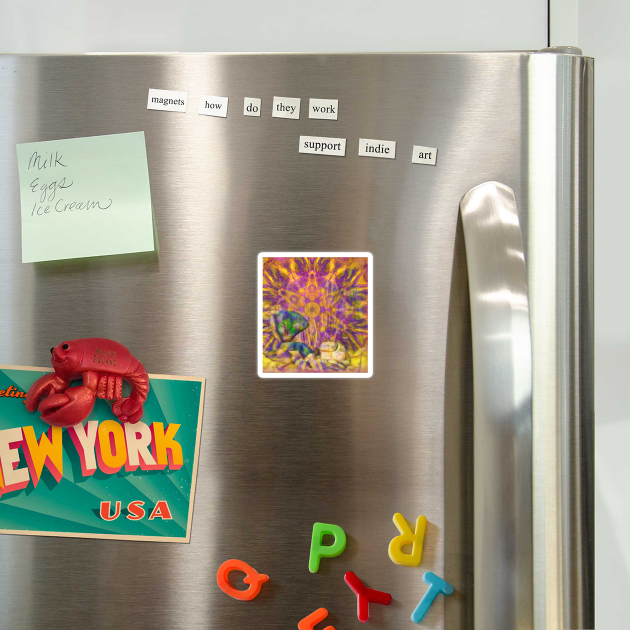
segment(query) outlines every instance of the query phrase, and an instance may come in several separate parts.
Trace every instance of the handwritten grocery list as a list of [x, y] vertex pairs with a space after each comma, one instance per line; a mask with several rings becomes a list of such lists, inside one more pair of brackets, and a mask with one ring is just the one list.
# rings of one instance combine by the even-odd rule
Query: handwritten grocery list
[[22, 263], [152, 251], [154, 246], [151, 198], [144, 132], [120, 134], [17, 144], [17, 153], [21, 200], [22, 238]]

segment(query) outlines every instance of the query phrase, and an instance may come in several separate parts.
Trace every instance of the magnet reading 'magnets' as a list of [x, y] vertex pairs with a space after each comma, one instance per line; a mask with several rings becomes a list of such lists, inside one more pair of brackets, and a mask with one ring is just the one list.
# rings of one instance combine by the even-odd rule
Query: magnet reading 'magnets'
[[[40, 410], [42, 420], [53, 426], [69, 427], [80, 423], [87, 418], [93, 408], [96, 397], [114, 401], [111, 409], [121, 422], [137, 423], [143, 415], [143, 405], [149, 392], [149, 378], [141, 362], [130, 353], [122, 344], [103, 338], [88, 338], [66, 341], [51, 349], [51, 362], [55, 372], [39, 378], [29, 389], [26, 400], [27, 411]], [[124, 398], [122, 392], [123, 378], [131, 385], [131, 395]], [[71, 380], [82, 377], [83, 385], [70, 387]]]

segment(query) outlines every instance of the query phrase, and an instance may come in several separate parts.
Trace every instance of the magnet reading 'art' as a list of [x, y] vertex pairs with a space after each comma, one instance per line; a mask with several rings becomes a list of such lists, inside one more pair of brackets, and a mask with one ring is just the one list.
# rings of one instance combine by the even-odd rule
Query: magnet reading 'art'
[[[96, 397], [114, 401], [112, 410], [121, 422], [137, 423], [142, 417], [144, 404], [149, 390], [149, 378], [141, 362], [121, 344], [105, 338], [87, 338], [66, 341], [51, 349], [51, 361], [54, 372], [38, 379], [29, 389], [26, 399], [26, 409], [31, 412], [39, 410], [42, 420], [53, 426], [70, 427], [83, 422], [92, 410]], [[122, 397], [123, 378], [131, 385], [130, 397]], [[70, 381], [81, 377], [84, 384], [70, 388]]]
[[[269, 581], [269, 576], [259, 573], [249, 565], [241, 560], [232, 559], [224, 562], [219, 568], [217, 574], [217, 582], [222, 591], [231, 597], [238, 600], [245, 601], [250, 601], [257, 597], [260, 592], [263, 583]], [[228, 574], [232, 571], [240, 571], [246, 574], [243, 582], [251, 586], [246, 590], [240, 590], [233, 587], [229, 582]]]

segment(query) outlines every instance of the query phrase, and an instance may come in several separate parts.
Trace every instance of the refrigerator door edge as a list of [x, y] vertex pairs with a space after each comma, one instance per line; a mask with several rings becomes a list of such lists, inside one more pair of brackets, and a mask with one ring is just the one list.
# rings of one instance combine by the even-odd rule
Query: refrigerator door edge
[[532, 335], [533, 384], [534, 607], [536, 628], [594, 628], [594, 546], [593, 425], [594, 421], [593, 376], [593, 59], [571, 55], [542, 53], [529, 56], [527, 70], [527, 152], [525, 156], [528, 186], [523, 206], [526, 225], [526, 254]]

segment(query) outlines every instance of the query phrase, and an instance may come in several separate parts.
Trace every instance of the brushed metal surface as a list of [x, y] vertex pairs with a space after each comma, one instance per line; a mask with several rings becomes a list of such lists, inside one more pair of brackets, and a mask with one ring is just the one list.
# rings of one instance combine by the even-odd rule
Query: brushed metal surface
[[[488, 179], [504, 182], [515, 191], [527, 250], [531, 191], [529, 53], [354, 55], [178, 55], [0, 56], [0, 363], [43, 365], [55, 339], [85, 336], [112, 336], [129, 347], [150, 372], [207, 376], [207, 391], [191, 544], [181, 545], [0, 536], [0, 625], [9, 628], [200, 628], [224, 629], [293, 627], [313, 609], [326, 605], [336, 628], [358, 626], [355, 598], [343, 583], [343, 572], [353, 570], [371, 586], [393, 593], [392, 606], [374, 608], [370, 622], [375, 628], [403, 628], [426, 587], [421, 578], [424, 569], [445, 576], [457, 589], [449, 600], [437, 599], [423, 625], [430, 628], [466, 628], [472, 625], [472, 411], [469, 307], [458, 218], [459, 199], [471, 188]], [[158, 253], [25, 265], [20, 264], [19, 190], [15, 159], [15, 143], [145, 130], [158, 246]], [[256, 374], [256, 256], [260, 250], [369, 250], [374, 255], [374, 376], [368, 380], [306, 381], [259, 379]], [[421, 569], [394, 566], [387, 557], [387, 543], [396, 533], [390, 518], [398, 510], [411, 519], [422, 513], [429, 519]], [[272, 578], [257, 600], [243, 606], [217, 589], [215, 572], [222, 561], [236, 555]], [[340, 524], [348, 534], [347, 552], [312, 576], [307, 569], [311, 525], [316, 520]], [[301, 97], [303, 113], [309, 97], [339, 98], [339, 121], [272, 119], [269, 110], [273, 95]], [[298, 135], [347, 137], [345, 159], [297, 154]], [[189, 91], [188, 114], [146, 111], [148, 87]], [[397, 160], [358, 158], [358, 137], [397, 140]], [[200, 93], [230, 97], [227, 119], [198, 116], [196, 110]], [[437, 167], [411, 165], [412, 144], [439, 147]], [[263, 98], [262, 118], [241, 116], [243, 96]], [[590, 62], [575, 58], [587, 72]]]
[[518, 212], [513, 191], [499, 182], [486, 182], [466, 193], [460, 204], [467, 259], [471, 308], [474, 387], [474, 627], [486, 630], [501, 630], [507, 628], [531, 628], [533, 624], [532, 541], [532, 350], [525, 256]]

